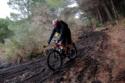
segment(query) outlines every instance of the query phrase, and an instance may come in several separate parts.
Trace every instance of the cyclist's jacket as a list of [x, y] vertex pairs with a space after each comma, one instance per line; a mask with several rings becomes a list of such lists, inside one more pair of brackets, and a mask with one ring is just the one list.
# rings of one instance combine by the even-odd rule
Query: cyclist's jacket
[[70, 44], [72, 42], [71, 37], [71, 33], [70, 29], [69, 29], [67, 24], [63, 21], [61, 19], [61, 22], [60, 20], [54, 28], [48, 41], [48, 43], [49, 45], [51, 41], [56, 32], [60, 34], [60, 36], [58, 40], [58, 42], [61, 41], [63, 45], [64, 44], [65, 45], [66, 44]]

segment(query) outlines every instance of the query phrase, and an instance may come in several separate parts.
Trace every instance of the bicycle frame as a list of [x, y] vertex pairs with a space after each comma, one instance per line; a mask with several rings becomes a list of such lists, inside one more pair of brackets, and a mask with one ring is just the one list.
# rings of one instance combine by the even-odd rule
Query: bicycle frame
[[[70, 51], [71, 47], [68, 48], [67, 46], [67, 48], [68, 54], [65, 54], [66, 51], [61, 44], [59, 44], [55, 43], [52, 47], [52, 50], [49, 54], [47, 60], [48, 66], [50, 69], [55, 71], [56, 69], [60, 69], [63, 64], [63, 60], [67, 57], [68, 57], [70, 61], [71, 60], [75, 59], [76, 56], [76, 54], [75, 55], [75, 56], [73, 55], [72, 57], [71, 53], [71, 49]], [[77, 51], [75, 47], [74, 46], [75, 50], [74, 48], [75, 53], [76, 53], [78, 52], [75, 51]], [[58, 65], [55, 64], [58, 63]], [[65, 55], [66, 55], [66, 56], [65, 57]], [[57, 57], [59, 58], [56, 58]], [[51, 63], [51, 61], [52, 61], [52, 62]], [[53, 61], [54, 61], [54, 62], [53, 63]], [[56, 61], [58, 62], [55, 62]]]

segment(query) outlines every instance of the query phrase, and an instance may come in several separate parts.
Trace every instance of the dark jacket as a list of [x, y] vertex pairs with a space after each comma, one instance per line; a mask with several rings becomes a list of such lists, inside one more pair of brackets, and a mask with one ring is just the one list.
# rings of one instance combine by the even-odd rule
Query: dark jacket
[[48, 43], [49, 45], [51, 41], [56, 32], [60, 33], [60, 39], [59, 37], [58, 42], [61, 41], [63, 45], [64, 44], [70, 44], [72, 40], [71, 39], [71, 34], [70, 29], [69, 29], [67, 24], [63, 21], [59, 21], [56, 26], [53, 30], [49, 39]]

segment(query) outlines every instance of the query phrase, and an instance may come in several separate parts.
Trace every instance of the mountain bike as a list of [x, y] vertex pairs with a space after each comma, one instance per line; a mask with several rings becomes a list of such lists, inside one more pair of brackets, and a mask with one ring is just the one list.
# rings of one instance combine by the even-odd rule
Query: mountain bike
[[47, 62], [48, 66], [51, 70], [56, 71], [54, 70], [58, 70], [62, 67], [63, 63], [63, 60], [67, 57], [70, 59], [68, 60], [72, 60], [76, 58], [77, 54], [77, 50], [75, 44], [73, 43], [65, 48], [67, 48], [67, 52], [65, 55], [65, 51], [62, 47], [62, 46], [56, 43], [55, 46], [53, 46], [49, 54], [48, 53]]

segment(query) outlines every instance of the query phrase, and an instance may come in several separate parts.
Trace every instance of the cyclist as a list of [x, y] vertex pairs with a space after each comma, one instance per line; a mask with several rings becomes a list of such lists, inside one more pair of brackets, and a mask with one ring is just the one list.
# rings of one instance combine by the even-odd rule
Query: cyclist
[[49, 45], [51, 41], [55, 34], [58, 34], [56, 33], [60, 34], [60, 36], [57, 42], [58, 43], [62, 45], [65, 51], [66, 54], [67, 46], [67, 45], [71, 45], [72, 44], [71, 33], [70, 28], [69, 30], [68, 24], [61, 20], [56, 20], [58, 19], [54, 20], [53, 20], [52, 24], [53, 26], [53, 30], [48, 41], [48, 43]]

